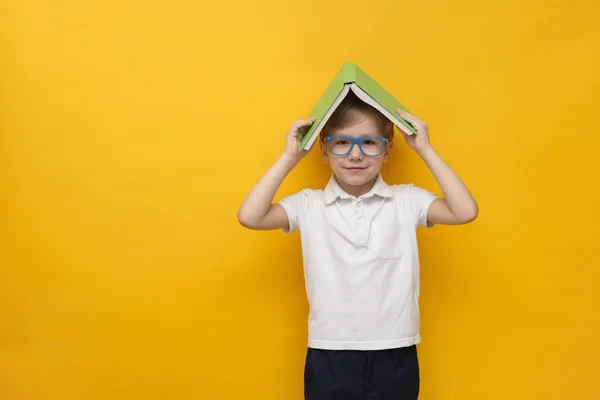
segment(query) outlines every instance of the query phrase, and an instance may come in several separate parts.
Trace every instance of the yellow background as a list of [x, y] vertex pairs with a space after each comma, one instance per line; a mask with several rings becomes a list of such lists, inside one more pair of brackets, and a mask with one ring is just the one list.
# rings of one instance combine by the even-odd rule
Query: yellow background
[[[285, 132], [294, 120], [306, 117], [343, 61], [354, 61], [430, 125], [431, 141], [472, 190], [480, 205], [480, 218], [472, 225], [420, 231], [422, 262], [422, 399], [598, 399], [600, 370], [598, 180], [599, 7], [595, 1], [341, 1], [284, 2], [273, 0], [217, 2], [182, 0], [79, 1], [3, 0], [0, 13], [0, 400], [74, 399], [301, 399], [307, 312], [298, 235], [244, 230], [235, 215], [246, 194], [283, 150]], [[383, 173], [389, 183], [411, 182], [440, 193], [424, 164], [399, 141]], [[306, 187], [322, 188], [330, 173], [314, 151], [284, 182], [277, 199]]]

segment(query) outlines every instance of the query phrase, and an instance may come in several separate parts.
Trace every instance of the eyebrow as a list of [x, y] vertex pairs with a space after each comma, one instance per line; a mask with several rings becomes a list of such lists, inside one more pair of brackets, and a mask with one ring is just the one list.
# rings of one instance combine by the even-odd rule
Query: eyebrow
[[[383, 137], [383, 136], [376, 133], [374, 134], [360, 134], [357, 136], [353, 136], [355, 137], [360, 137], [358, 138], [367, 137]], [[337, 132], [335, 133], [334, 133], [330, 136], [341, 136], [354, 137], [352, 136], [347, 134]]]

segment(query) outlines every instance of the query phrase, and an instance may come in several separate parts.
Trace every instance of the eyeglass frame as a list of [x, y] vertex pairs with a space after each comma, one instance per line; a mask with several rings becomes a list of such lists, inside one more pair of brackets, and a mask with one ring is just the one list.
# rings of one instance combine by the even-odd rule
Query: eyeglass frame
[[[344, 135], [331, 135], [324, 138], [327, 143], [328, 149], [331, 154], [335, 156], [344, 157], [351, 153], [355, 145], [357, 145], [362, 154], [367, 157], [377, 157], [381, 155], [385, 150], [385, 146], [390, 140], [386, 138], [381, 136], [367, 136], [356, 138]], [[362, 148], [361, 141], [366, 139], [374, 139], [381, 140], [383, 145], [381, 151], [377, 154], [373, 155], [369, 154], [366, 154]], [[351, 142], [349, 150], [345, 153], [342, 154], [334, 153], [331, 148], [331, 140], [335, 138], [342, 138], [347, 139]]]

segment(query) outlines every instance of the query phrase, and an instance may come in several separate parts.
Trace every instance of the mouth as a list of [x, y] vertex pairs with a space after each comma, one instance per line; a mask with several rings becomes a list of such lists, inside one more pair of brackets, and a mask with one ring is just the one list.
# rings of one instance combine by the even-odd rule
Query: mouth
[[366, 169], [366, 167], [346, 167], [345, 169], [352, 172], [358, 172]]

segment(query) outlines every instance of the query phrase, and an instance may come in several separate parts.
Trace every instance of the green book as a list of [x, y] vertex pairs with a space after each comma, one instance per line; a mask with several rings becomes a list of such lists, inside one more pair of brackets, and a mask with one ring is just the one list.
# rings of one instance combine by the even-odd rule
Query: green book
[[300, 144], [301, 149], [310, 149], [318, 138], [321, 131], [327, 121], [342, 101], [351, 90], [363, 101], [378, 110], [395, 124], [400, 130], [409, 135], [416, 134], [416, 130], [411, 124], [400, 117], [396, 110], [399, 108], [409, 113], [408, 109], [401, 104], [390, 94], [374, 80], [370, 77], [354, 63], [345, 63], [330, 85], [324, 93], [312, 111], [309, 117], [316, 117], [315, 121], [304, 135]]

